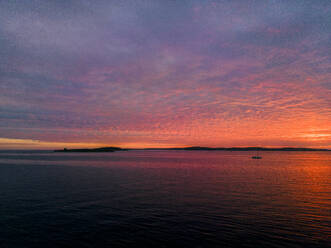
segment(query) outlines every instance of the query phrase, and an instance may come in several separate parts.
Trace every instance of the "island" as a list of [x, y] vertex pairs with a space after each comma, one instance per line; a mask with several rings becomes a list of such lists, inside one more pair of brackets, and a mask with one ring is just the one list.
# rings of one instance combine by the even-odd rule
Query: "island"
[[76, 149], [69, 149], [65, 148], [61, 150], [54, 150], [54, 152], [84, 152], [82, 153], [91, 152], [110, 152], [121, 151], [125, 151], [128, 149], [124, 149], [117, 147], [102, 147], [100, 148], [94, 148]]

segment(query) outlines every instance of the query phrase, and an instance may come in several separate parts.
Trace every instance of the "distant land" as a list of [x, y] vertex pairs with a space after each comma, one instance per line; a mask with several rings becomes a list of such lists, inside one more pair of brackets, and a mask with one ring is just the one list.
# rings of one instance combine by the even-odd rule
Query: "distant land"
[[175, 148], [143, 148], [129, 149], [125, 149], [118, 147], [108, 147], [79, 149], [69, 149], [65, 148], [61, 150], [54, 150], [54, 152], [113, 152], [118, 151], [139, 150], [192, 150], [215, 151], [223, 150], [226, 151], [331, 151], [331, 150], [327, 149], [306, 148], [286, 147], [276, 148], [254, 147], [233, 147], [227, 148], [221, 147], [217, 148], [205, 147], [195, 146], [191, 146], [193, 147]]
[[[142, 150], [201, 150], [213, 151], [217, 150], [236, 151], [331, 151], [328, 149], [306, 148], [286, 147], [276, 148], [254, 147], [233, 147], [227, 148], [221, 147], [217, 148], [205, 147], [195, 146], [191, 146], [193, 147], [175, 148], [146, 148]], [[142, 149], [134, 149], [136, 150], [140, 150]]]
[[121, 151], [125, 151], [128, 149], [124, 149], [117, 147], [103, 147], [101, 148], [82, 149], [69, 149], [65, 148], [61, 150], [56, 150], [53, 152], [110, 152]]

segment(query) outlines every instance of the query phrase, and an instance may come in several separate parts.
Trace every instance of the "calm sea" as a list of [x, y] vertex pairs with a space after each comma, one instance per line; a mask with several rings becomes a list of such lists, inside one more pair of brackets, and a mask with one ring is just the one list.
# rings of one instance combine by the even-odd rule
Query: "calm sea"
[[110, 153], [76, 153], [66, 154], [47, 152], [1, 152], [0, 153], [0, 247], [138, 247], [248, 247], [331, 247], [331, 152], [264, 152], [262, 160], [251, 160], [252, 152], [210, 151], [133, 151]]

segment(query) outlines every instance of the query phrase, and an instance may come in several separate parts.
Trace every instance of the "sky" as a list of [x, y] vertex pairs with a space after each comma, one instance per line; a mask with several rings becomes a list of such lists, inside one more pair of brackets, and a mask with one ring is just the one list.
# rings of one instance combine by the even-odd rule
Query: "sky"
[[241, 1], [177, 1], [173, 0], [95, 1], [0, 0], [0, 149], [40, 149], [111, 146], [117, 146], [130, 148], [203, 146], [218, 147], [246, 146], [331, 148], [331, 1], [278, 0], [258, 1], [249, 0]]

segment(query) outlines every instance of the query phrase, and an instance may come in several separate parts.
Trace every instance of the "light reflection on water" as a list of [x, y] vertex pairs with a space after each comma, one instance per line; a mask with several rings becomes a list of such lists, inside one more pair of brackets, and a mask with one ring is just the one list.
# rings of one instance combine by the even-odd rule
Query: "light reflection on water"
[[331, 152], [263, 152], [263, 160], [251, 160], [251, 152], [207, 151], [129, 151], [103, 154], [19, 153], [0, 153], [0, 223], [7, 228], [0, 230], [0, 246], [11, 247], [69, 247], [135, 246], [139, 245], [171, 247], [175, 245], [195, 247], [234, 247], [238, 244], [242, 247], [299, 247], [327, 247], [331, 240]]

